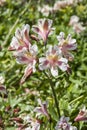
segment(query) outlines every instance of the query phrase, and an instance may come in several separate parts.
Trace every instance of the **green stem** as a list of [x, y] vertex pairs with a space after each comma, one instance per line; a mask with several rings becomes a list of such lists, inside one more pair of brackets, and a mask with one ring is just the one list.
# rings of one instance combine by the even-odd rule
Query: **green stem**
[[81, 95], [81, 96], [71, 101], [69, 104], [70, 105], [75, 102], [83, 98], [84, 96], [85, 95]]
[[59, 103], [57, 99], [57, 98], [54, 87], [55, 86], [53, 82], [52, 81], [52, 80], [48, 75], [47, 73], [44, 74], [48, 77], [50, 84], [53, 94], [55, 102], [56, 108], [57, 108], [57, 112], [60, 119], [60, 114]]

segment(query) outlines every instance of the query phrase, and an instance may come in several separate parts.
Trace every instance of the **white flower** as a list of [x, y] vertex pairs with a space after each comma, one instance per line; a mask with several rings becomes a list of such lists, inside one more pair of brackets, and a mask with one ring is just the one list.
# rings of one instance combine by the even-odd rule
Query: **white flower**
[[45, 44], [46, 44], [48, 36], [51, 34], [53, 33], [51, 32], [55, 29], [51, 28], [52, 24], [52, 20], [48, 19], [39, 19], [38, 21], [38, 25], [33, 25], [33, 26], [32, 30], [36, 33], [37, 33], [39, 37], [43, 39], [44, 43]]
[[44, 70], [49, 69], [51, 70], [51, 74], [55, 77], [56, 76], [58, 76], [58, 67], [63, 71], [67, 71], [69, 67], [68, 64], [68, 60], [67, 59], [62, 57], [60, 49], [59, 50], [57, 46], [52, 46], [50, 45], [47, 52], [46, 53], [46, 57], [43, 57], [39, 58], [39, 64], [40, 62], [39, 68], [40, 70]]
[[61, 51], [63, 56], [69, 60], [73, 60], [74, 56], [70, 53], [70, 51], [75, 50], [77, 48], [76, 39], [72, 39], [71, 35], [69, 34], [66, 39], [64, 38], [65, 34], [62, 32], [57, 36], [58, 42], [59, 40], [58, 47], [59, 47]]
[[26, 47], [28, 50], [30, 46], [31, 45], [29, 35], [30, 26], [27, 24], [25, 25], [23, 25], [21, 29], [19, 28], [16, 29], [15, 35], [12, 39], [9, 49], [10, 50], [20, 50], [24, 47]]

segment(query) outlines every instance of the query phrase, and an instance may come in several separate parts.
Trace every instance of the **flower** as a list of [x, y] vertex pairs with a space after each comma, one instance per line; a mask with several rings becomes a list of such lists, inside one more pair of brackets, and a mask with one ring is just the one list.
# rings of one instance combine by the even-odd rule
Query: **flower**
[[72, 39], [71, 35], [69, 34], [66, 39], [64, 38], [65, 34], [63, 32], [59, 32], [61, 33], [57, 36], [57, 38], [59, 42], [58, 46], [61, 50], [64, 57], [71, 61], [72, 61], [74, 57], [70, 52], [71, 51], [76, 49], [77, 48], [76, 39]]
[[69, 121], [69, 117], [62, 116], [60, 119], [60, 121], [58, 121], [56, 126], [55, 129], [56, 130], [76, 130], [78, 129], [74, 126], [71, 126], [71, 123]]
[[67, 1], [57, 1], [54, 5], [53, 10], [56, 11], [66, 7], [67, 5]]
[[52, 20], [48, 19], [39, 19], [38, 21], [38, 25], [33, 25], [33, 26], [32, 30], [39, 35], [39, 37], [43, 39], [44, 43], [45, 44], [46, 44], [48, 36], [52, 33], [53, 29], [52, 27], [51, 29], [52, 24]]
[[78, 34], [85, 30], [85, 27], [83, 27], [81, 22], [79, 22], [79, 17], [75, 15], [71, 16], [70, 20], [69, 25], [72, 26], [74, 31]]
[[40, 7], [39, 6], [38, 11], [42, 13], [42, 15], [47, 16], [49, 16], [49, 13], [52, 12], [52, 7], [51, 7], [48, 5], [43, 5], [43, 7]]
[[36, 71], [35, 67], [37, 60], [36, 56], [38, 51], [37, 45], [34, 45], [30, 46], [29, 50], [25, 49], [27, 48], [25, 47], [22, 49], [14, 52], [14, 56], [16, 57], [17, 63], [22, 64], [26, 64], [27, 66], [25, 69], [25, 71], [20, 83], [23, 84], [21, 83], [25, 83], [24, 82], [28, 76], [29, 76], [34, 72]]
[[27, 24], [25, 25], [24, 26], [23, 24], [22, 29], [18, 28], [16, 30], [15, 35], [12, 39], [9, 49], [10, 50], [20, 50], [24, 47], [26, 47], [28, 50], [31, 44], [30, 40], [29, 35], [30, 26]]
[[71, 26], [79, 22], [79, 17], [75, 15], [74, 15], [72, 16], [71, 17], [69, 22], [69, 26], [70, 24]]
[[75, 121], [87, 121], [87, 110], [85, 106], [84, 105], [83, 109], [81, 109], [79, 113], [75, 119]]
[[48, 119], [50, 119], [50, 117], [47, 110], [47, 102], [42, 103], [40, 99], [38, 99], [38, 104], [39, 102], [40, 107], [36, 107], [34, 110], [34, 112], [39, 112], [37, 113], [42, 114], [46, 116], [47, 116]]
[[39, 64], [40, 62], [39, 68], [40, 70], [51, 69], [51, 73], [54, 77], [57, 76], [58, 76], [58, 67], [63, 71], [67, 71], [69, 67], [68, 64], [68, 60], [67, 59], [62, 57], [61, 52], [61, 50], [56, 46], [52, 46], [50, 45], [47, 52], [46, 53], [46, 57], [43, 57], [39, 58]]

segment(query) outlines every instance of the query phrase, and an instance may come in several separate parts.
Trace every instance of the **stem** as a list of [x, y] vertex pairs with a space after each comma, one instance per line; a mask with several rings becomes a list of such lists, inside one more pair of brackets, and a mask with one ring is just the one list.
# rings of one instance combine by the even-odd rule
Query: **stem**
[[51, 78], [49, 77], [47, 73], [44, 74], [48, 77], [50, 84], [53, 94], [55, 102], [56, 108], [57, 108], [57, 112], [60, 119], [60, 114], [59, 103], [57, 99], [57, 98], [54, 87], [54, 83], [53, 83]]

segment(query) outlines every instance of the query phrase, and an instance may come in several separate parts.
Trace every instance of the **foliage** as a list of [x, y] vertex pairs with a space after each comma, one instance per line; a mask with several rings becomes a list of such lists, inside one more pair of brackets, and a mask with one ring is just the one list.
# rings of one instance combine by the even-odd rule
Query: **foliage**
[[[38, 105], [38, 99], [41, 99], [42, 102], [47, 101], [48, 103], [47, 109], [49, 114], [51, 117], [50, 121], [44, 116], [43, 115], [39, 117], [39, 120], [42, 120], [41, 126], [40, 130], [54, 130], [57, 122], [59, 119], [52, 92], [49, 82], [48, 77], [44, 75], [44, 73], [40, 71], [38, 71], [29, 77], [24, 84], [20, 85], [20, 80], [23, 75], [25, 66], [16, 63], [16, 61], [12, 54], [13, 53], [7, 49], [10, 45], [11, 40], [14, 35], [15, 31], [17, 27], [22, 27], [23, 24], [28, 24], [31, 26], [37, 24], [38, 19], [43, 18], [45, 17], [50, 19], [53, 20], [53, 27], [55, 27], [55, 31], [53, 35], [49, 37], [48, 42], [49, 43], [53, 45], [58, 43], [56, 36], [57, 34], [58, 36], [60, 32], [64, 32], [66, 36], [70, 33], [77, 41], [78, 46], [76, 51], [72, 54], [74, 54], [74, 60], [68, 64], [71, 66], [72, 73], [68, 75], [64, 72], [59, 71], [59, 74], [57, 78], [51, 78], [51, 79], [53, 83], [57, 98], [59, 103], [60, 111], [61, 115], [65, 115], [65, 116], [70, 118], [70, 122], [72, 122], [73, 126], [76, 126], [78, 130], [85, 130], [87, 127], [87, 123], [85, 122], [75, 122], [74, 120], [77, 115], [79, 111], [83, 106], [87, 106], [87, 50], [87, 20], [86, 22], [87, 16], [87, 4], [86, 0], [84, 0], [80, 3], [79, 3], [75, 6], [68, 6], [54, 13], [50, 13], [49, 16], [43, 16], [43, 14], [42, 13], [38, 11], [38, 7], [43, 5], [44, 4], [48, 4], [53, 7], [53, 1], [51, 4], [50, 0], [44, 2], [44, 1], [37, 0], [37, 5], [35, 0], [20, 0], [22, 1], [16, 0], [7, 0], [5, 4], [1, 7], [0, 8], [0, 45], [2, 49], [1, 48], [0, 55], [0, 75], [3, 76], [5, 80], [3, 84], [5, 85], [7, 93], [5, 95], [1, 94], [0, 97], [0, 125], [1, 129], [6, 130], [15, 130], [17, 127], [15, 121], [12, 119], [29, 115], [33, 117], [33, 119], [36, 115], [37, 114], [33, 111]], [[69, 26], [69, 22], [71, 15], [75, 15], [79, 16], [80, 20], [86, 28], [84, 31], [79, 34], [76, 34], [71, 26]], [[37, 47], [41, 48], [42, 43], [38, 42], [34, 42], [39, 46]], [[31, 29], [30, 34], [31, 35], [32, 34], [32, 30]]]

